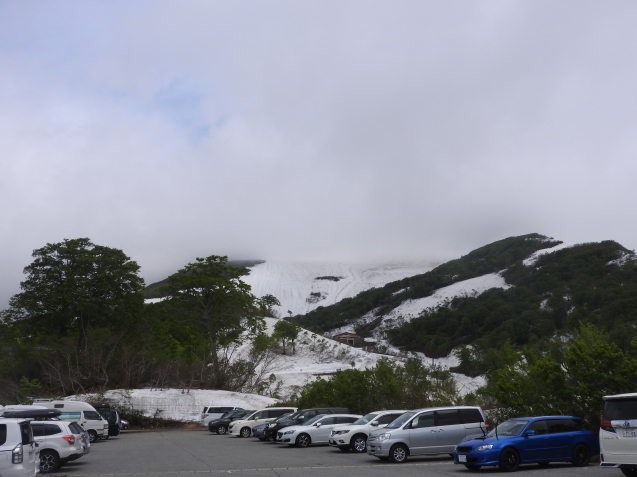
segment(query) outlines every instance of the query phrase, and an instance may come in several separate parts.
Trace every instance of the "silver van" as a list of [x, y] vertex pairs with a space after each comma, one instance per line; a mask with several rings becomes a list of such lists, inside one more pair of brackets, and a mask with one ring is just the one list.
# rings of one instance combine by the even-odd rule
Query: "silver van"
[[482, 436], [487, 432], [488, 423], [481, 408], [470, 406], [457, 406], [453, 407], [445, 407], [427, 408], [409, 411], [405, 413], [382, 429], [371, 432], [367, 440], [367, 453], [378, 458], [398, 463], [404, 462], [409, 456], [433, 454], [452, 454], [456, 445], [465, 439]]

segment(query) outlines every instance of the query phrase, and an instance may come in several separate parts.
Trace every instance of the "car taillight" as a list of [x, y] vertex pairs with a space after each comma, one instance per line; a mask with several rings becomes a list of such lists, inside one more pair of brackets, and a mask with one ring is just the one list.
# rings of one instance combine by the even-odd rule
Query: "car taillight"
[[616, 433], [616, 431], [612, 425], [611, 421], [609, 420], [604, 419], [604, 416], [600, 416], [600, 428], [608, 432]]
[[109, 428], [109, 424], [107, 423], [105, 424], [104, 425], [104, 430], [107, 430]]
[[75, 443], [75, 437], [72, 435], [66, 435], [61, 437], [70, 445], [74, 445]]
[[22, 444], [19, 444], [13, 449], [12, 454], [12, 464], [19, 464], [23, 463], [23, 448]]
[[488, 432], [489, 430], [490, 432], [491, 428], [490, 424], [488, 420], [485, 420], [484, 423]]

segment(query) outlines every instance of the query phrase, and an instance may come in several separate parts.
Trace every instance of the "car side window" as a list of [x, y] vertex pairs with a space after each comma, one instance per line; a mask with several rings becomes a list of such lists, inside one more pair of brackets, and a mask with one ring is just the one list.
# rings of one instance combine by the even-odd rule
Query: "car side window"
[[414, 418], [411, 422], [411, 429], [423, 428], [434, 427], [434, 412], [428, 412], [419, 415]]
[[59, 426], [55, 424], [45, 424], [44, 427], [44, 434], [45, 436], [49, 436], [61, 433], [62, 432]]
[[435, 412], [436, 416], [436, 425], [439, 426], [456, 425], [462, 423], [460, 417], [459, 410], [456, 409], [452, 410], [444, 410]]
[[44, 425], [40, 424], [32, 424], [32, 430], [34, 437], [42, 437], [45, 435], [44, 432]]
[[59, 417], [59, 419], [69, 421], [77, 421], [81, 419], [81, 413], [79, 412], [63, 412]]
[[354, 417], [350, 417], [342, 416], [343, 417], [338, 417], [336, 423], [339, 424], [346, 424], [355, 422], [358, 419]]
[[265, 418], [267, 414], [267, 411], [263, 411], [259, 412], [254, 415], [251, 420], [256, 420]]
[[463, 424], [474, 423], [478, 423], [483, 421], [484, 419], [482, 415], [478, 409], [474, 408], [468, 409], [460, 409], [460, 413]]
[[0, 445], [4, 445], [6, 443], [7, 431], [7, 425], [5, 424], [0, 424]]
[[556, 419], [548, 421], [548, 432], [551, 434], [566, 432], [573, 432], [583, 430], [583, 425], [581, 420], [567, 419]]
[[299, 417], [300, 420], [307, 420], [318, 415], [318, 410], [311, 410], [305, 412], [300, 416]]
[[549, 433], [548, 429], [547, 422], [546, 420], [539, 420], [531, 423], [527, 429], [527, 431], [535, 431], [535, 435], [543, 435]]
[[386, 414], [376, 419], [377, 424], [381, 425], [388, 424], [394, 420], [396, 419], [397, 415], [393, 414]]
[[93, 411], [84, 411], [84, 415], [85, 419], [90, 420], [100, 420], [103, 418], [97, 412]]
[[20, 424], [20, 428], [22, 440], [22, 444], [24, 445], [28, 445], [29, 444], [33, 441], [31, 428], [30, 423], [26, 422]]
[[332, 425], [336, 423], [336, 417], [328, 417], [318, 421], [320, 422], [322, 426], [328, 425]]

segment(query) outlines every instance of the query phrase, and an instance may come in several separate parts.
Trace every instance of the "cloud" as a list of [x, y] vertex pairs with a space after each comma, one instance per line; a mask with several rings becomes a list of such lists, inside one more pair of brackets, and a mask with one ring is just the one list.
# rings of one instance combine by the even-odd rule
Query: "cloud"
[[0, 4], [0, 194], [4, 232], [0, 238], [1, 302], [19, 290], [20, 270], [30, 262], [31, 251], [48, 243], [88, 235], [95, 243], [120, 248], [141, 264], [143, 277], [153, 282], [198, 256], [224, 253], [236, 258], [370, 259], [404, 258], [447, 259], [506, 236], [539, 231], [573, 243], [612, 238], [633, 249], [637, 243], [632, 192], [635, 174], [636, 66], [631, 60], [637, 7], [628, 2], [536, 1], [465, 3], [441, 1], [209, 2], [145, 2]]

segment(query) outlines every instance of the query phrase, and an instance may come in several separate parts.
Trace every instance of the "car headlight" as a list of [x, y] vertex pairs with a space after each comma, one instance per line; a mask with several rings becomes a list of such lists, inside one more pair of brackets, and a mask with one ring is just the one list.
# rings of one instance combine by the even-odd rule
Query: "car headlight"
[[487, 444], [489, 445], [484, 445], [476, 447], [474, 450], [477, 451], [482, 451], [489, 450], [493, 448], [493, 445], [491, 444]]
[[381, 442], [386, 441], [390, 439], [391, 435], [390, 433], [382, 433], [384, 434], [380, 434], [377, 438], [377, 441]]
[[346, 434], [350, 432], [349, 430], [338, 430], [336, 431], [332, 431], [332, 435], [334, 436], [337, 435], [341, 435]]
[[292, 434], [297, 431], [293, 430], [289, 430], [291, 431], [287, 431], [283, 433], [283, 435], [287, 435]]

